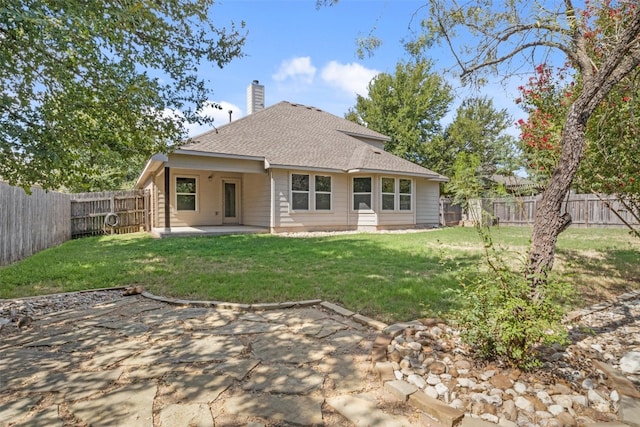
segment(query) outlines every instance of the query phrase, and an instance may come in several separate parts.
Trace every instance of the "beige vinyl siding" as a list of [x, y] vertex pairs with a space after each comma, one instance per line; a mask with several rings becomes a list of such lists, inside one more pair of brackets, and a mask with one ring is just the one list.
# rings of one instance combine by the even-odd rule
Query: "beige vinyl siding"
[[152, 175], [142, 186], [143, 189], [148, 192], [150, 196], [149, 200], [150, 218], [151, 223], [149, 227], [160, 227], [158, 220], [158, 193], [155, 179]]
[[415, 226], [415, 217], [413, 212], [406, 212], [402, 212], [384, 213], [378, 213], [379, 228], [409, 228]]
[[163, 170], [153, 177], [155, 190], [153, 195], [151, 196], [155, 198], [155, 213], [154, 211], [155, 225], [157, 227], [165, 227], [164, 220], [165, 201], [164, 196], [164, 170]]
[[[209, 171], [200, 171], [172, 168], [170, 174], [171, 195], [170, 202], [170, 219], [172, 227], [189, 226], [222, 225], [222, 179], [241, 179], [242, 174], [228, 173], [220, 174]], [[175, 190], [176, 177], [195, 177], [197, 185], [196, 192], [196, 211], [178, 211], [175, 206], [176, 199]], [[164, 227], [165, 198], [164, 191], [164, 172], [156, 175], [155, 182], [157, 189], [157, 215], [157, 226]], [[213, 176], [210, 182], [208, 176]]]
[[[336, 230], [349, 230], [350, 189], [348, 176], [344, 174], [332, 174], [324, 172], [296, 171], [274, 169], [272, 175], [275, 187], [275, 206], [274, 231], [279, 232], [289, 231]], [[331, 210], [327, 211], [319, 210], [293, 211], [290, 201], [291, 188], [290, 181], [291, 173], [302, 174], [307, 174], [312, 177], [316, 175], [331, 176], [332, 193]], [[310, 198], [314, 198], [314, 193], [310, 192]], [[310, 208], [314, 205], [310, 199]]]
[[420, 179], [416, 179], [416, 219], [417, 225], [426, 226], [438, 226], [440, 222], [439, 215], [439, 184], [440, 183], [419, 178]]
[[[378, 175], [376, 178], [377, 184], [376, 205], [374, 206], [378, 213], [378, 229], [409, 228], [414, 227], [416, 222], [415, 208], [416, 204], [415, 189], [416, 178], [387, 175]], [[410, 180], [412, 184], [411, 191], [411, 210], [399, 210], [400, 201], [398, 192], [394, 190], [395, 198], [395, 209], [392, 211], [382, 210], [382, 185], [381, 187], [382, 178], [395, 178], [396, 186], [398, 185], [398, 180], [402, 179], [406, 179]]]
[[207, 156], [193, 156], [177, 154], [172, 154], [167, 166], [178, 169], [186, 169], [208, 171], [214, 171], [217, 173], [229, 172], [234, 173], [264, 173], [264, 162], [256, 160], [247, 160], [227, 158], [219, 158]]
[[254, 226], [269, 227], [270, 223], [270, 218], [271, 206], [270, 202], [271, 198], [271, 188], [269, 174], [265, 172], [258, 174], [248, 174], [244, 175], [241, 187], [242, 194], [243, 224]]
[[[187, 226], [216, 225], [221, 224], [221, 207], [220, 202], [221, 185], [218, 177], [212, 177], [212, 181], [207, 180], [211, 172], [171, 168], [171, 178], [170, 182], [171, 188], [171, 226]], [[176, 205], [176, 195], [175, 193], [176, 177], [196, 178], [196, 211], [177, 210]]]
[[[348, 208], [351, 215], [352, 224], [354, 229], [365, 231], [372, 231], [377, 229], [379, 219], [378, 219], [380, 199], [380, 176], [375, 174], [360, 174], [356, 175], [348, 175], [349, 193], [349, 204]], [[371, 204], [372, 210], [355, 210], [353, 204], [353, 178], [371, 178]]]

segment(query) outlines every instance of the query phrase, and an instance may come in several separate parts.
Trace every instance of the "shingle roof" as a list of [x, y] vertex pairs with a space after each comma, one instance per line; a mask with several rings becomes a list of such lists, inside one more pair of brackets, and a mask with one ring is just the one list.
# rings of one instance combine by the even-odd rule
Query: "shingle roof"
[[231, 155], [264, 158], [273, 167], [325, 169], [344, 171], [377, 171], [424, 176], [437, 180], [446, 180], [446, 178], [432, 171], [379, 149], [358, 138], [375, 140], [382, 144], [390, 139], [386, 136], [347, 120], [315, 108], [287, 102], [281, 102], [272, 106], [193, 138], [186, 144], [181, 147], [180, 151], [193, 151], [214, 154]]

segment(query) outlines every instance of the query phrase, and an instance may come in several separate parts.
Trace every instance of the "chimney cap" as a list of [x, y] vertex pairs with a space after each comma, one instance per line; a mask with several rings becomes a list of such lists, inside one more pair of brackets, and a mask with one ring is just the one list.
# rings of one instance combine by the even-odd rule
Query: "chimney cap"
[[253, 80], [252, 84], [259, 84], [259, 80]]

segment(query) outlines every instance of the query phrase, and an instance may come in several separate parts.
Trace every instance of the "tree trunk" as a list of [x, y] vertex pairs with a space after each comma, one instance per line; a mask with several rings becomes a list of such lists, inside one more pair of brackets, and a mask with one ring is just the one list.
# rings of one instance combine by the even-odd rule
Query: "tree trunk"
[[533, 299], [538, 297], [538, 287], [546, 282], [547, 274], [553, 266], [557, 239], [558, 235], [571, 224], [571, 215], [567, 212], [562, 213], [562, 203], [569, 191], [583, 154], [586, 126], [588, 115], [574, 103], [567, 117], [562, 135], [562, 147], [561, 156], [557, 166], [552, 175], [537, 207], [535, 218], [527, 272], [531, 286]]

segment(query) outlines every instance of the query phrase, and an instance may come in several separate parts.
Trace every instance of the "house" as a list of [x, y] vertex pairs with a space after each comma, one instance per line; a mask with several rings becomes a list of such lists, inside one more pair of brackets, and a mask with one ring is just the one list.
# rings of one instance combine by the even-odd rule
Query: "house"
[[177, 227], [236, 225], [261, 227], [273, 233], [302, 231], [402, 229], [439, 226], [439, 184], [448, 178], [384, 151], [388, 137], [357, 124], [315, 108], [287, 102], [280, 102], [198, 136], [169, 154], [157, 154], [150, 159], [136, 182], [136, 187], [150, 190], [152, 227], [167, 230]]

